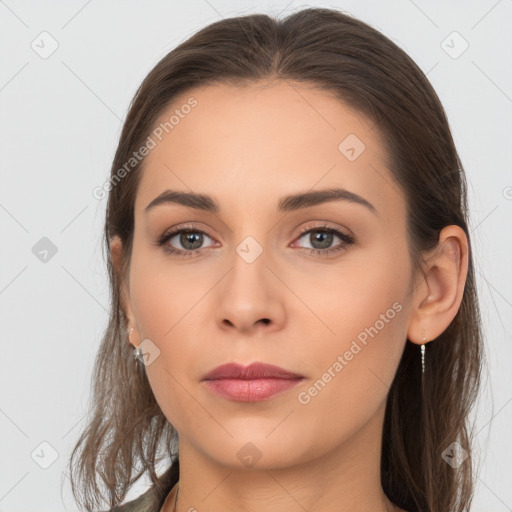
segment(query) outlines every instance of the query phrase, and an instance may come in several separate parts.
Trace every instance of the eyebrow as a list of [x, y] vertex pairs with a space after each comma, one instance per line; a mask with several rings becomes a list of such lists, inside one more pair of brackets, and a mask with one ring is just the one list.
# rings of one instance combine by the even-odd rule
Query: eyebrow
[[[342, 188], [331, 188], [327, 189], [311, 191], [285, 196], [278, 202], [277, 212], [289, 212], [333, 201], [346, 201], [364, 206], [374, 214], [378, 216], [378, 212], [372, 204], [362, 197], [354, 193]], [[219, 205], [211, 196], [203, 194], [170, 190], [166, 190], [145, 206], [145, 213], [151, 210], [159, 205], [171, 203], [178, 204], [187, 207], [214, 213], [218, 213], [220, 209]]]

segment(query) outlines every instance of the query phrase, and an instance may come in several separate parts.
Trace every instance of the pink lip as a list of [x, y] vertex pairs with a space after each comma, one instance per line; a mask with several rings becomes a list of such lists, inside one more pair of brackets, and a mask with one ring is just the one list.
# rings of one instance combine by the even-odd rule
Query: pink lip
[[276, 394], [295, 386], [304, 379], [304, 377], [276, 366], [262, 363], [254, 363], [246, 367], [235, 363], [230, 363], [219, 366], [202, 377], [207, 387], [212, 391], [224, 397], [238, 401], [254, 402], [264, 400]]
[[203, 376], [203, 380], [226, 379], [239, 379], [246, 380], [272, 378], [291, 379], [303, 378], [303, 376], [286, 370], [277, 366], [264, 363], [256, 362], [246, 366], [235, 363], [229, 363], [218, 366]]

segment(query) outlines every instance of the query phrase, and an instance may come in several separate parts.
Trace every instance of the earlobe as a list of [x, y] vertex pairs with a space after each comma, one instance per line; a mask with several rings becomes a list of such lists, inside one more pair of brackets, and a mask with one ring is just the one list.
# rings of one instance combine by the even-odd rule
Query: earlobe
[[136, 337], [134, 333], [135, 332], [135, 328], [134, 327], [130, 327], [127, 331], [127, 336], [129, 344], [130, 344], [134, 347], [136, 347], [138, 346], [140, 342]]
[[463, 295], [468, 269], [468, 244], [466, 234], [460, 227], [453, 225], [444, 228], [440, 233], [438, 245], [427, 260], [426, 277], [422, 286], [417, 288], [417, 305], [412, 315], [407, 338], [418, 345], [424, 343], [423, 338], [424, 333], [428, 341], [436, 338], [446, 330], [459, 310]]

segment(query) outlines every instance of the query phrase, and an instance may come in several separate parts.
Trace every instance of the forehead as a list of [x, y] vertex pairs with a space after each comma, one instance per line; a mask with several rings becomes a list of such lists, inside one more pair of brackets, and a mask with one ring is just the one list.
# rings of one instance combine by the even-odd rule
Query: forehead
[[155, 197], [166, 189], [213, 194], [222, 202], [238, 199], [255, 208], [262, 205], [261, 200], [310, 189], [340, 186], [365, 197], [376, 206], [388, 204], [391, 195], [399, 193], [386, 167], [388, 157], [379, 131], [374, 123], [329, 92], [317, 88], [312, 84], [278, 81], [259, 83], [242, 87], [219, 85], [192, 89], [174, 99], [171, 107], [162, 112], [154, 127], [160, 135], [151, 135], [155, 143], [145, 160], [136, 200], [136, 210], [142, 210]]

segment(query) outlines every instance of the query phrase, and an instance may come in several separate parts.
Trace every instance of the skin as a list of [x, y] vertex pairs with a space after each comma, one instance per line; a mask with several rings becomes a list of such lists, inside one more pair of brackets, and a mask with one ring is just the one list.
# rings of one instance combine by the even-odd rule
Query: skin
[[[163, 122], [192, 95], [199, 103], [147, 156], [135, 203], [135, 231], [129, 274], [123, 283], [124, 303], [133, 346], [148, 338], [161, 353], [145, 368], [153, 391], [165, 416], [179, 433], [180, 489], [177, 510], [316, 512], [371, 510], [377, 512], [399, 510], [386, 498], [380, 483], [381, 436], [387, 395], [408, 337], [416, 345], [434, 339], [446, 329], [459, 309], [467, 273], [468, 244], [463, 229], [450, 225], [442, 230], [438, 247], [425, 255], [427, 279], [413, 275], [407, 247], [405, 197], [387, 169], [387, 154], [377, 128], [368, 119], [327, 93], [302, 83], [274, 81], [243, 87], [214, 86], [190, 90], [160, 117]], [[245, 365], [256, 360], [271, 363], [306, 377], [298, 386], [262, 402], [244, 403], [228, 400], [210, 392], [201, 380], [206, 372], [231, 360]], [[376, 207], [377, 213], [350, 201], [333, 201], [282, 214], [275, 209], [283, 195], [340, 186], [363, 197]], [[298, 393], [307, 391], [350, 346], [361, 332], [373, 325], [397, 302], [403, 307], [367, 343], [307, 404], [299, 403]], [[186, 222], [205, 233], [199, 255], [182, 259], [155, 245], [160, 236]], [[144, 213], [144, 208], [166, 189], [213, 195], [221, 207], [217, 214], [168, 203]], [[307, 248], [323, 246], [312, 236], [319, 232], [299, 234], [301, 228], [315, 228], [319, 222], [353, 235], [356, 242], [329, 256], [307, 254]], [[367, 148], [352, 162], [337, 147], [349, 134], [356, 134]], [[235, 251], [248, 235], [254, 238], [264, 251], [250, 264]], [[236, 453], [250, 441], [261, 457], [252, 468], [241, 462]], [[114, 238], [111, 248], [114, 264], [120, 269], [121, 240]], [[166, 244], [189, 252], [177, 235]], [[164, 512], [174, 510], [174, 488], [163, 507]], [[344, 243], [335, 235], [327, 249]]]

